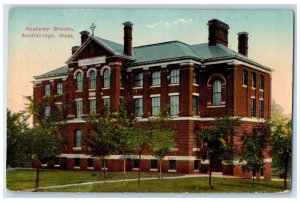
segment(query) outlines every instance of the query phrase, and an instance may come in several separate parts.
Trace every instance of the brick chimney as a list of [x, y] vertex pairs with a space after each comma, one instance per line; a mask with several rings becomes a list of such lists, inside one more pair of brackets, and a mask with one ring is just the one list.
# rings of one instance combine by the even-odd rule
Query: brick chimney
[[81, 45], [89, 38], [89, 34], [91, 34], [87, 31], [85, 30], [80, 32], [81, 36]]
[[72, 55], [78, 50], [79, 46], [73, 46], [71, 50], [72, 50]]
[[208, 38], [209, 42], [209, 46], [212, 46], [217, 44], [221, 44], [227, 47], [228, 45], [228, 32], [229, 26], [225, 23], [216, 19], [211, 19], [213, 20], [208, 21], [209, 31], [209, 36]]
[[125, 22], [123, 23], [124, 27], [124, 54], [131, 56], [132, 54], [132, 27], [133, 23], [129, 22]]
[[248, 33], [246, 32], [239, 32], [238, 35], [238, 52], [243, 55], [246, 56], [248, 56]]

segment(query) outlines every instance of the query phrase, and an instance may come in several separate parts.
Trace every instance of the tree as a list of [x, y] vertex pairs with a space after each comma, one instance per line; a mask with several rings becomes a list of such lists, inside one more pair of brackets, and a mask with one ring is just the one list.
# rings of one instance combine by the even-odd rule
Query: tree
[[[115, 127], [115, 123], [114, 123], [116, 120], [106, 107], [104, 111], [104, 113], [103, 117], [99, 117], [94, 113], [90, 114], [88, 118], [86, 119], [88, 123], [92, 125], [94, 133], [93, 133], [91, 137], [88, 138], [87, 142], [89, 146], [91, 154], [100, 158], [100, 160], [104, 160], [103, 163], [104, 163], [103, 168], [104, 166], [104, 179], [105, 181], [106, 173], [106, 158], [110, 155], [114, 153], [118, 150], [117, 146], [118, 132], [118, 128]], [[101, 172], [100, 170], [100, 174], [101, 176]]]
[[236, 128], [239, 124], [239, 118], [231, 117], [226, 117], [217, 119], [215, 124], [216, 126], [211, 128], [207, 128], [203, 130], [202, 141], [203, 145], [202, 146], [200, 155], [201, 155], [203, 159], [209, 159], [209, 188], [213, 190], [212, 183], [212, 170], [213, 162], [219, 162], [223, 160], [229, 162], [233, 161], [233, 154], [235, 150], [233, 143], [233, 139], [236, 134], [235, 126]]
[[175, 137], [174, 139], [175, 134], [175, 130], [171, 127], [170, 126], [169, 117], [165, 110], [163, 109], [159, 116], [155, 119], [150, 122], [151, 126], [151, 130], [152, 136], [150, 142], [150, 147], [151, 147], [153, 151], [155, 156], [159, 162], [159, 177], [157, 178], [162, 179], [161, 175], [162, 170], [161, 166], [163, 158], [165, 157], [168, 152], [175, 148]]
[[65, 114], [68, 106], [62, 106], [62, 108], [53, 112], [49, 115], [44, 115], [45, 107], [51, 105], [56, 96], [51, 96], [47, 97], [43, 100], [35, 101], [30, 96], [26, 98], [28, 102], [26, 109], [29, 117], [32, 115], [38, 118], [38, 126], [31, 129], [28, 132], [31, 139], [31, 150], [32, 158], [36, 164], [36, 191], [40, 190], [39, 189], [39, 175], [41, 163], [44, 163], [60, 154], [62, 147], [62, 136], [59, 129], [66, 123], [66, 119]]
[[13, 167], [29, 167], [31, 166], [30, 139], [28, 134], [29, 126], [28, 128], [27, 117], [24, 111], [21, 112], [13, 113], [8, 109], [7, 110], [7, 153], [6, 166]]
[[245, 172], [252, 172], [252, 186], [255, 187], [255, 181], [254, 181], [256, 173], [260, 171], [263, 167], [264, 163], [264, 155], [263, 153], [266, 149], [269, 144], [270, 134], [271, 134], [270, 127], [269, 123], [259, 123], [256, 127], [255, 126], [250, 134], [246, 133], [242, 136], [241, 141], [242, 139], [242, 143], [240, 151], [241, 153], [239, 162], [240, 161], [242, 164], [242, 170]]
[[271, 122], [272, 126], [272, 134], [271, 138], [272, 146], [272, 166], [278, 170], [281, 175], [282, 173], [284, 180], [284, 188], [287, 189], [287, 179], [290, 172], [291, 174], [291, 169], [292, 147], [292, 120], [285, 116], [281, 107], [275, 103], [273, 103], [272, 106], [272, 118]]

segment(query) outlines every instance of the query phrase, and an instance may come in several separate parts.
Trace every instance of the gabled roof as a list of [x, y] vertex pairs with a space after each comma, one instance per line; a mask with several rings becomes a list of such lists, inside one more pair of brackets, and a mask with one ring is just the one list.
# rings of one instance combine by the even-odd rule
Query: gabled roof
[[51, 71], [38, 76], [33, 77], [36, 79], [39, 79], [53, 77], [62, 76], [67, 75], [68, 67], [66, 66], [62, 66], [64, 67], [61, 67]]

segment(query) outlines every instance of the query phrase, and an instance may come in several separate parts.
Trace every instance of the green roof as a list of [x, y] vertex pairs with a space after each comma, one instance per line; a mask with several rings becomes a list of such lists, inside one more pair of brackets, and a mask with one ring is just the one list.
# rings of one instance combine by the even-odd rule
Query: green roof
[[34, 77], [36, 79], [47, 78], [51, 77], [62, 76], [67, 74], [68, 68], [67, 66], [62, 66], [64, 67], [61, 67], [51, 71], [38, 76]]
[[[136, 66], [140, 65], [153, 64], [163, 62], [172, 61], [182, 59], [193, 59], [200, 62], [204, 63], [212, 61], [217, 61], [227, 59], [238, 59], [245, 62], [259, 67], [265, 70], [271, 71], [271, 69], [258, 63], [243, 55], [230, 49], [223, 45], [219, 44], [213, 46], [209, 46], [208, 43], [205, 43], [193, 45], [189, 45], [179, 41], [171, 41], [160, 43], [141, 46], [135, 47], [133, 49], [133, 56], [128, 56], [123, 53], [123, 45], [109, 40], [97, 37], [93, 37], [99, 42], [105, 45], [109, 49], [117, 55], [135, 61], [129, 65], [132, 66]], [[67, 65], [41, 75], [34, 77], [37, 79], [65, 75], [67, 74]]]

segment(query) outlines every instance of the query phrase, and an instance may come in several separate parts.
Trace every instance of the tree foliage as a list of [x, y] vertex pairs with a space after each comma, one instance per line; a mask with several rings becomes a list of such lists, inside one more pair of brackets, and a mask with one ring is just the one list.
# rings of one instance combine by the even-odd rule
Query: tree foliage
[[292, 120], [283, 114], [283, 111], [281, 107], [275, 103], [273, 103], [272, 106], [272, 118], [271, 122], [272, 126], [272, 134], [271, 138], [272, 144], [272, 167], [276, 169], [277, 169], [278, 173], [283, 176], [284, 180], [284, 187], [287, 188], [287, 180], [288, 176], [291, 172], [292, 147]]
[[260, 123], [255, 127], [253, 129], [251, 133], [245, 133], [242, 137], [241, 139], [242, 143], [240, 151], [240, 161], [242, 164], [242, 170], [245, 172], [250, 172], [252, 173], [253, 181], [253, 188], [255, 185], [254, 178], [257, 172], [258, 172], [263, 168], [264, 162], [264, 152], [270, 144], [270, 137], [271, 133], [270, 128], [271, 130], [269, 123], [265, 122], [267, 123]]

